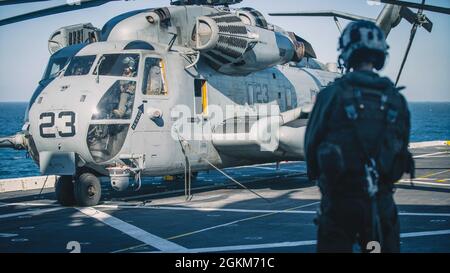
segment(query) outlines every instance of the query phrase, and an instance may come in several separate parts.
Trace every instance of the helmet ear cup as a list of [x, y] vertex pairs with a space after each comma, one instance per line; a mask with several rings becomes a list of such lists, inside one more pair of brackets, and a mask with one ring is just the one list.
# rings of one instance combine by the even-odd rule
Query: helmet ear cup
[[131, 69], [134, 70], [136, 63], [134, 59], [135, 58], [129, 57], [125, 57], [122, 61], [123, 64], [127, 66]]
[[360, 29], [355, 28], [351, 30], [350, 35], [350, 42], [353, 43], [359, 42], [361, 39], [361, 34], [359, 30]]

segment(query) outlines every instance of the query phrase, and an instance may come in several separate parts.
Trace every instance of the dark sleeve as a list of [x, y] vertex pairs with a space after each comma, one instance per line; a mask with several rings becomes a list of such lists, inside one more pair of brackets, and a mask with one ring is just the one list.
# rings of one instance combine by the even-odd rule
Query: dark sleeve
[[411, 126], [410, 113], [408, 105], [405, 98], [402, 95], [405, 111], [406, 119], [406, 126], [405, 143], [407, 147], [409, 145], [410, 137]]
[[317, 148], [323, 139], [326, 134], [327, 122], [329, 114], [331, 110], [334, 93], [334, 88], [330, 86], [320, 92], [317, 96], [315, 104], [309, 118], [306, 130], [304, 148], [305, 146], [305, 158], [307, 166], [307, 170], [309, 179], [312, 180], [318, 179], [319, 175], [319, 171], [317, 159], [316, 155], [317, 153]]
[[402, 147], [402, 151], [407, 151], [408, 149], [410, 137], [411, 126], [410, 113], [408, 105], [406, 100], [404, 96], [400, 93], [397, 94], [400, 96], [401, 104], [401, 109], [399, 112], [401, 123], [399, 125], [401, 129], [401, 139], [403, 144]]
[[409, 144], [411, 127], [410, 112], [406, 100], [402, 94], [400, 94], [401, 98], [402, 107], [401, 116], [402, 114], [401, 121], [402, 119], [401, 130], [401, 135], [402, 145], [400, 153], [398, 158], [400, 163], [404, 165], [398, 166], [399, 170], [401, 167], [401, 174], [405, 173], [409, 173], [411, 178], [415, 178], [415, 165], [414, 160], [412, 155], [408, 149]]
[[[400, 94], [402, 99], [404, 120], [403, 128], [402, 141], [403, 142], [402, 149], [402, 153], [409, 154], [408, 148], [409, 146], [410, 136], [411, 126], [410, 113], [407, 102], [403, 95]], [[406, 166], [406, 169], [410, 168], [414, 162], [409, 162], [409, 166]], [[413, 161], [412, 157], [409, 161]]]

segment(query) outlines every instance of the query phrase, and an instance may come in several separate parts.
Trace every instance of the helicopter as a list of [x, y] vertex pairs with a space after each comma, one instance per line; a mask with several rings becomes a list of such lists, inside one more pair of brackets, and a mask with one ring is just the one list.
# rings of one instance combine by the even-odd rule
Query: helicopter
[[[22, 130], [13, 136], [0, 138], [0, 147], [26, 150], [39, 167], [42, 175], [58, 175], [55, 190], [57, 201], [64, 206], [95, 206], [101, 199], [101, 177], [109, 177], [113, 190], [124, 191], [132, 186], [139, 190], [142, 176], [184, 175], [186, 187], [190, 187], [192, 177], [198, 172], [237, 166], [304, 159], [303, 140], [308, 118], [318, 92], [342, 74], [337, 64], [319, 62], [311, 44], [296, 34], [268, 22], [260, 12], [252, 8], [229, 8], [243, 0], [176, 0], [167, 7], [130, 11], [112, 18], [100, 29], [89, 23], [84, 23], [60, 28], [50, 35], [48, 47], [51, 55], [43, 77], [33, 94], [28, 105]], [[397, 5], [388, 2], [375, 21], [387, 34], [403, 17], [416, 27], [423, 26], [431, 31], [432, 23], [421, 12], [431, 7], [422, 3], [416, 16], [406, 7], [408, 3]], [[74, 4], [65, 4], [0, 20], [0, 26], [68, 11], [99, 6], [111, 1], [103, 0], [82, 0]], [[357, 20], [363, 17], [336, 12], [293, 14], [299, 16], [329, 16]], [[46, 1], [42, 0], [1, 0], [0, 5]]]

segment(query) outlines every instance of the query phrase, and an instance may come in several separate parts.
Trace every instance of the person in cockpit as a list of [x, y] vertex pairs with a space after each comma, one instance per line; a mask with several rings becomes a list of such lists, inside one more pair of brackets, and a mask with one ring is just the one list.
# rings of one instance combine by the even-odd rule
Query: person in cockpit
[[133, 81], [123, 81], [120, 85], [120, 98], [118, 106], [118, 108], [113, 110], [113, 113], [116, 118], [129, 118], [132, 110], [131, 108], [132, 106], [136, 88], [136, 83]]
[[124, 66], [123, 67], [123, 71], [122, 76], [127, 77], [135, 77], [136, 75], [136, 61], [131, 57], [125, 57], [122, 62]]
[[[129, 118], [132, 110], [133, 101], [136, 88], [136, 82], [132, 81], [127, 81], [125, 80], [120, 82], [120, 98], [118, 108], [113, 110], [113, 113], [116, 118]], [[136, 74], [136, 63], [133, 58], [129, 57], [125, 57], [123, 61], [124, 66], [122, 76], [125, 77], [134, 77]]]

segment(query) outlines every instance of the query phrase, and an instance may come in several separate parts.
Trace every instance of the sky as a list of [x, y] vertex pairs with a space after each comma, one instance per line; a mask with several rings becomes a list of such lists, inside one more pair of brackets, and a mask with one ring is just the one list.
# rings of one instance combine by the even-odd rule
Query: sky
[[[152, 7], [163, 7], [169, 4], [170, 0], [136, 0], [134, 1], [116, 1], [97, 7], [34, 19], [5, 26], [0, 26], [0, 102], [11, 101], [28, 101], [42, 76], [50, 55], [48, 51], [48, 38], [58, 28], [73, 24], [90, 22], [95, 26], [100, 28], [111, 18], [119, 14], [133, 10]], [[409, 101], [450, 101], [450, 75], [449, 71], [450, 61], [450, 16], [431, 12], [425, 12], [434, 24], [432, 34], [419, 28], [399, 84], [407, 87], [403, 92]], [[371, 5], [365, 0], [323, 0], [319, 1], [305, 0], [245, 0], [240, 4], [232, 7], [250, 6], [262, 12], [270, 23], [278, 25], [289, 31], [293, 31], [313, 45], [320, 62], [336, 62], [338, 55], [337, 46], [339, 31], [331, 18], [307, 17], [271, 17], [266, 14], [273, 12], [290, 12], [312, 10], [337, 10], [375, 18], [382, 9], [382, 5]], [[390, 46], [388, 61], [381, 74], [395, 79], [408, 42], [411, 25], [403, 20], [399, 26], [391, 31], [387, 41]], [[0, 6], [0, 19], [64, 3], [64, 0], [54, 0], [48, 2], [34, 3], [5, 6]], [[427, 0], [427, 4], [450, 7], [450, 0]], [[345, 25], [349, 22], [341, 19], [341, 24]], [[409, 0], [415, 3], [419, 0]]]

